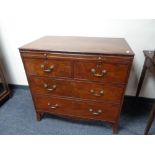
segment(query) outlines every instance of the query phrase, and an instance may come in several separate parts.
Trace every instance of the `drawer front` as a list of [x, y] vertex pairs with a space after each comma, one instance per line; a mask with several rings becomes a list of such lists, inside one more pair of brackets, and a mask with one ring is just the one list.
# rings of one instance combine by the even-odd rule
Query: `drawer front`
[[63, 80], [57, 79], [57, 80], [49, 78], [41, 77], [33, 77], [31, 76], [29, 80], [30, 81], [31, 89], [34, 95], [35, 94], [44, 94], [42, 95], [47, 94], [53, 95], [66, 96], [72, 96], [72, 89], [71, 82], [67, 80]]
[[54, 77], [71, 77], [72, 73], [72, 69], [71, 68], [72, 64], [71, 61], [69, 61], [61, 59], [62, 60], [54, 59], [44, 59], [23, 58], [24, 60], [25, 67], [28, 74], [31, 75], [45, 76]]
[[73, 81], [58, 79], [54, 79], [42, 77], [35, 77], [31, 76], [29, 80], [32, 92], [34, 93], [32, 94], [42, 94], [42, 95], [46, 94], [62, 96], [74, 97], [84, 99], [96, 100], [101, 101], [107, 101], [119, 103], [123, 94], [124, 86], [120, 85], [113, 85], [100, 83], [100, 84], [93, 82], [89, 82]]
[[69, 116], [73, 116], [83, 118], [99, 120], [110, 121], [112, 122], [115, 121], [117, 116], [119, 112], [119, 106], [114, 104], [108, 104], [92, 102], [86, 103], [88, 102], [76, 101], [70, 100], [57, 98], [47, 97], [46, 98], [39, 96], [34, 97], [36, 105], [37, 110], [49, 112], [55, 114], [57, 114]]
[[75, 61], [74, 75], [75, 79], [84, 79], [98, 81], [103, 81], [117, 83], [126, 83], [127, 81], [128, 72], [129, 66], [128, 64], [115, 63], [101, 62], [95, 62], [77, 61], [76, 63]]
[[122, 85], [118, 85], [104, 84], [100, 84], [93, 82], [81, 82], [77, 81], [73, 83], [74, 87], [74, 91], [73, 92], [75, 97], [84, 99], [88, 99], [99, 100], [114, 102], [119, 103], [121, 100], [124, 90], [124, 86]]

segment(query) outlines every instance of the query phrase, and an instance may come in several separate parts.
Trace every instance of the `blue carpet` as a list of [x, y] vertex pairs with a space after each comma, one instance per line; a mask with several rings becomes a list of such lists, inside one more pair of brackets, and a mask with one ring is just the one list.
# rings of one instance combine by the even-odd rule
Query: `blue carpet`
[[[19, 89], [14, 89], [12, 98], [11, 98], [4, 104], [0, 108], [0, 134], [3, 135], [108, 135], [112, 134], [111, 126], [105, 123], [99, 122], [87, 122], [75, 121], [54, 116], [46, 114], [40, 122], [36, 121], [35, 111], [34, 108], [29, 90], [25, 89], [21, 89], [17, 88]], [[134, 103], [130, 103], [125, 107], [123, 107], [123, 111], [121, 115], [120, 121], [119, 132], [118, 134], [123, 135], [139, 135], [143, 134], [149, 114], [150, 108], [146, 108], [147, 105], [142, 105], [138, 108], [133, 107]], [[155, 134], [155, 123], [153, 123], [152, 127], [149, 134]]]

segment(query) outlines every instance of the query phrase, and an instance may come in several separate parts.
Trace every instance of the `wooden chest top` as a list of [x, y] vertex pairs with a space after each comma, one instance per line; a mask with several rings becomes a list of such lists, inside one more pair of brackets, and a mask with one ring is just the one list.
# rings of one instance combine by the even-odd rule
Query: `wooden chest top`
[[42, 50], [51, 52], [54, 51], [52, 52], [69, 53], [77, 53], [96, 54], [116, 55], [133, 56], [134, 54], [132, 50], [124, 38], [113, 38], [93, 37], [81, 37], [63, 36], [46, 36], [23, 46], [19, 48], [19, 49], [23, 51], [28, 50], [42, 51]]

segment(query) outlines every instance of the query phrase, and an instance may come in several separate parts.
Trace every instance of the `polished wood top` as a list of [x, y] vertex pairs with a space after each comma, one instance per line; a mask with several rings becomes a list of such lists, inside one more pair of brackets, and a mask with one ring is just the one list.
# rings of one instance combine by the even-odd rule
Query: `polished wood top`
[[81, 37], [63, 36], [46, 36], [23, 46], [19, 48], [21, 52], [22, 51], [34, 50], [41, 51], [47, 51], [71, 53], [80, 53], [97, 54], [120, 55], [124, 55], [133, 56], [134, 54], [132, 50], [129, 46], [125, 39], [121, 38], [112, 38], [92, 37]]

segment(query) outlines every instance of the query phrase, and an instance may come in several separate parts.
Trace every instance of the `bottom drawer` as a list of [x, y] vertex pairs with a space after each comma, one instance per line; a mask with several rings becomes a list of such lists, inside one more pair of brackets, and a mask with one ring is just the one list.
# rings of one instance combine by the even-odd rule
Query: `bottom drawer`
[[115, 104], [93, 102], [79, 101], [68, 99], [58, 98], [43, 96], [45, 97], [40, 96], [36, 96], [34, 97], [36, 109], [39, 111], [48, 112], [59, 115], [59, 114], [62, 115], [74, 117], [85, 118], [90, 119], [108, 121], [113, 122], [116, 120], [119, 110], [119, 105], [115, 105]]

